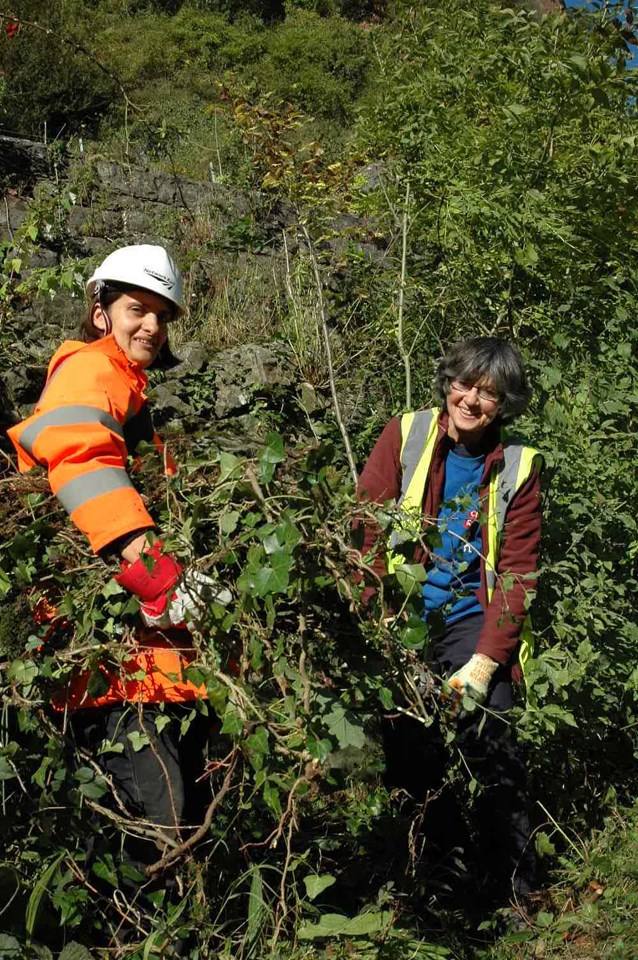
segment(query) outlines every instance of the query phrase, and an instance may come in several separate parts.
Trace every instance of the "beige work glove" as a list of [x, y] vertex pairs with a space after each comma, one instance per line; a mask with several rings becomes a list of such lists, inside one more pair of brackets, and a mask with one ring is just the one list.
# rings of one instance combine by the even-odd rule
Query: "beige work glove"
[[450, 687], [461, 695], [468, 695], [478, 703], [482, 703], [487, 698], [490, 680], [500, 664], [483, 654], [474, 654], [467, 663], [453, 674], [447, 681]]

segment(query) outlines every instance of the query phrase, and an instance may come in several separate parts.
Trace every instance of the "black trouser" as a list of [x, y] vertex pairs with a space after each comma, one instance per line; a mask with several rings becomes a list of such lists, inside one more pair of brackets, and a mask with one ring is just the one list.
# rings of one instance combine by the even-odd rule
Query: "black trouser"
[[[180, 734], [181, 720], [194, 708], [192, 703], [169, 705], [144, 704], [141, 708], [131, 703], [79, 711], [72, 716], [71, 727], [75, 745], [90, 755], [99, 765], [116, 795], [98, 801], [122, 816], [122, 805], [131, 817], [130, 830], [123, 831], [121, 850], [123, 864], [143, 875], [145, 867], [161, 858], [173, 842], [185, 839], [183, 830], [200, 823], [207, 799], [207, 784], [196, 782], [204, 767], [204, 749], [211, 725], [211, 718], [197, 714], [184, 734]], [[130, 883], [125, 869], [122, 884], [128, 896], [134, 896], [144, 912], [148, 906], [135, 882]], [[143, 888], [148, 892], [159, 887], [171, 890], [170, 871]], [[104, 749], [109, 743], [116, 751]], [[141, 830], [136, 834], [136, 821]]]
[[[456, 723], [455, 746], [462, 756], [461, 769], [476, 780], [481, 788], [472, 804], [472, 816], [478, 836], [477, 866], [485, 878], [485, 899], [493, 902], [510, 899], [511, 893], [524, 894], [534, 887], [535, 857], [530, 842], [529, 806], [526, 791], [524, 767], [506, 714], [514, 701], [509, 667], [502, 667], [497, 670], [491, 682], [485, 708], [460, 716]], [[413, 719], [391, 721], [386, 730], [387, 771], [390, 781], [405, 787], [418, 799], [433, 795], [442, 785], [450, 758], [450, 748], [445, 745], [439, 720], [427, 728]], [[446, 627], [441, 635], [430, 642], [429, 666], [434, 674], [447, 677], [466, 663], [475, 652], [483, 620], [483, 614], [471, 616]], [[451, 842], [456, 846], [454, 830], [465, 818], [456, 815], [454, 802], [449, 790], [445, 790], [427, 806], [425, 827], [432, 817], [441, 836], [446, 834], [445, 826], [451, 827]]]

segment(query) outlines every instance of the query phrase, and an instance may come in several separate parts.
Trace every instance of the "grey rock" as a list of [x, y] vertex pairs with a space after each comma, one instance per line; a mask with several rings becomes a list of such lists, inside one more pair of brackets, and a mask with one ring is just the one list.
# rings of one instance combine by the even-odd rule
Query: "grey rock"
[[19, 421], [19, 415], [15, 408], [15, 404], [12, 395], [5, 382], [6, 376], [0, 379], [0, 431], [4, 430], [15, 423]]
[[11, 412], [14, 422], [30, 414], [42, 391], [46, 378], [46, 366], [27, 365], [20, 363], [10, 370], [3, 373], [3, 385], [6, 399], [4, 405]]
[[56, 347], [64, 338], [74, 338], [82, 321], [86, 307], [82, 301], [73, 297], [69, 291], [59, 289], [53, 298], [46, 296], [39, 297], [32, 302], [30, 311], [33, 319], [29, 322], [27, 317], [19, 317], [19, 325], [30, 324], [31, 330], [36, 331], [41, 334], [43, 328], [50, 324], [55, 331], [54, 338]]
[[113, 244], [108, 240], [102, 237], [96, 236], [86, 236], [82, 238], [82, 245], [87, 255], [93, 258], [97, 261], [107, 255], [113, 249]]
[[76, 204], [70, 211], [68, 219], [68, 229], [72, 234], [81, 235], [83, 232], [90, 218], [90, 211], [86, 208]]
[[27, 266], [29, 270], [38, 269], [42, 269], [54, 267], [58, 264], [58, 257], [55, 251], [45, 246], [40, 246], [28, 259]]
[[309, 416], [325, 409], [327, 402], [323, 396], [321, 396], [312, 384], [304, 381], [297, 387], [297, 393], [301, 407]]
[[216, 390], [215, 414], [219, 419], [241, 411], [249, 405], [255, 389], [291, 386], [294, 382], [294, 366], [291, 349], [282, 344], [249, 344], [221, 351], [217, 354], [213, 362], [216, 372], [215, 382]]
[[172, 420], [175, 416], [182, 417], [191, 418], [195, 416], [193, 408], [176, 395], [173, 384], [160, 383], [149, 392], [149, 396], [152, 398], [153, 410], [158, 412], [162, 421]]
[[263, 444], [265, 433], [265, 426], [251, 413], [232, 417], [219, 421], [211, 420], [204, 429], [199, 431], [202, 446], [208, 451], [221, 451], [249, 457], [255, 456]]
[[208, 352], [205, 346], [198, 341], [191, 341], [181, 345], [174, 352], [179, 361], [178, 365], [167, 372], [167, 379], [178, 379], [187, 374], [193, 374], [199, 372], [204, 369], [208, 361]]
[[19, 178], [22, 182], [36, 178], [40, 178], [48, 175], [52, 167], [49, 150], [45, 144], [23, 138], [0, 135], [0, 179], [10, 178], [14, 179]]
[[0, 206], [0, 239], [6, 240], [11, 238], [12, 234], [18, 229], [28, 214], [29, 210], [29, 204], [24, 199], [10, 194], [6, 194]]
[[364, 167], [358, 171], [358, 175], [363, 181], [359, 188], [364, 193], [369, 193], [378, 188], [382, 183], [384, 178], [388, 176], [387, 166], [382, 163], [373, 163]]

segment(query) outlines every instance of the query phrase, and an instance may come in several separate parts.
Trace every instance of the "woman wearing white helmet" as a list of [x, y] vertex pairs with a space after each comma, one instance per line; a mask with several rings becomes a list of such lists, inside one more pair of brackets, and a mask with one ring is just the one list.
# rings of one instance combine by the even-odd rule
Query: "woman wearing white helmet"
[[[179, 738], [179, 723], [154, 723], [159, 712], [166, 716], [205, 694], [205, 689], [189, 680], [184, 671], [194, 657], [189, 628], [200, 621], [210, 603], [228, 603], [231, 595], [203, 574], [184, 568], [155, 535], [155, 523], [127, 472], [127, 463], [141, 441], [153, 441], [162, 453], [164, 448], [154, 431], [146, 397], [146, 370], [159, 361], [172, 359], [168, 347], [168, 324], [184, 311], [181, 273], [168, 253], [160, 246], [140, 245], [117, 249], [102, 262], [85, 286], [92, 301], [78, 340], [64, 342], [50, 361], [46, 385], [32, 416], [9, 430], [22, 472], [39, 463], [47, 468], [51, 488], [98, 555], [122, 562], [115, 580], [138, 599], [143, 627], [137, 631], [136, 642], [99, 667], [98, 675], [74, 674], [56, 705], [73, 713], [72, 727], [82, 747], [96, 752], [103, 742], [119, 743], [118, 752], [102, 753], [99, 761], [121, 800], [143, 820], [162, 827], [167, 844], [179, 837], [186, 802], [184, 742]], [[127, 841], [129, 856], [137, 865], [152, 862], [160, 856], [155, 844], [138, 837]], [[148, 745], [133, 751], [131, 735], [145, 735]], [[176, 468], [163, 457], [168, 473]]]
[[[86, 284], [86, 291], [92, 301], [81, 331], [82, 339], [89, 343], [113, 332], [118, 344], [130, 358], [146, 369], [157, 361], [170, 364], [174, 361], [167, 345], [167, 323], [184, 313], [182, 277], [173, 259], [163, 247], [150, 245], [137, 245], [120, 248], [105, 258]], [[126, 322], [125, 317], [139, 317], [141, 313], [122, 300], [123, 293], [131, 300], [131, 290], [145, 293], [143, 299], [148, 307], [146, 325], [137, 330], [137, 322]], [[151, 337], [145, 336], [148, 332], [152, 313], [157, 319], [157, 331], [153, 330]]]

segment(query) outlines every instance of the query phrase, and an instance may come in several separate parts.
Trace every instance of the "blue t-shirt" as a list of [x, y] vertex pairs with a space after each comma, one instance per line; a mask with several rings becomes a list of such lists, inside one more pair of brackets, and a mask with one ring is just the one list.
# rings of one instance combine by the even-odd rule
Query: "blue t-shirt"
[[480, 556], [482, 549], [481, 530], [479, 516], [479, 491], [485, 465], [485, 455], [471, 456], [460, 444], [447, 455], [442, 505], [436, 520], [442, 543], [433, 548], [423, 593], [426, 619], [436, 612], [450, 623], [475, 613], [480, 613], [482, 609], [476, 595], [480, 582]]

